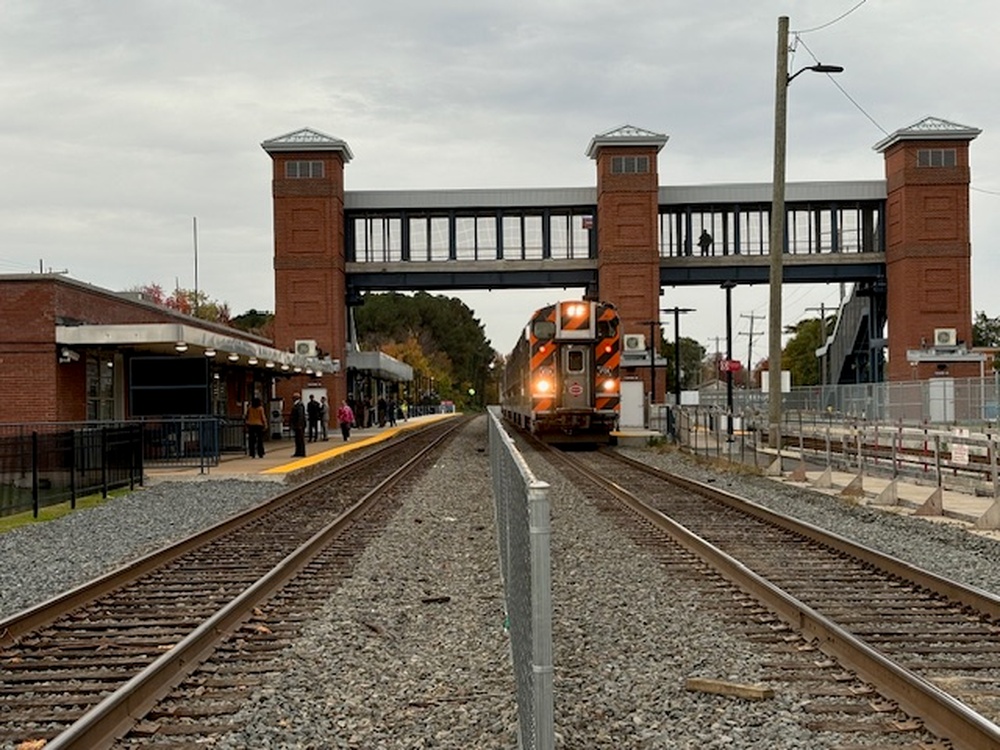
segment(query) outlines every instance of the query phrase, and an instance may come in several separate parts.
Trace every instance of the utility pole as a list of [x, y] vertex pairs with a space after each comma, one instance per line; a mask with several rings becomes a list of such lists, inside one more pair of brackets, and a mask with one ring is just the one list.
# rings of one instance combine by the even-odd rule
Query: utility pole
[[751, 379], [753, 366], [752, 353], [754, 337], [762, 335], [762, 331], [754, 332], [754, 326], [755, 320], [759, 319], [763, 320], [766, 316], [752, 314], [741, 314], [740, 317], [750, 319], [749, 332], [740, 332], [740, 335], [748, 336], [748, 345], [746, 385], [748, 390], [752, 387]]
[[[820, 312], [820, 328], [822, 344], [824, 348], [827, 346], [828, 335], [826, 329], [826, 323], [825, 304], [821, 303], [819, 307], [809, 307], [805, 308], [805, 312], [814, 311]], [[828, 348], [826, 349], [825, 354], [820, 356], [820, 363], [822, 392], [825, 400], [826, 393], [827, 375], [829, 356]]]

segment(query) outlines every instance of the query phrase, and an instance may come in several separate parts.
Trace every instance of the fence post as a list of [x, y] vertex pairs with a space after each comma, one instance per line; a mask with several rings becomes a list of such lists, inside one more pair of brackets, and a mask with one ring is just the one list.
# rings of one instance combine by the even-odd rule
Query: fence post
[[69, 463], [70, 483], [70, 506], [74, 511], [76, 508], [77, 490], [76, 485], [76, 467], [77, 445], [77, 431], [74, 429], [70, 429], [70, 459]]
[[107, 439], [107, 426], [102, 426], [100, 434], [101, 436], [101, 470], [102, 492], [102, 497], [106, 499], [109, 493], [108, 484], [108, 462]]
[[941, 444], [940, 435], [934, 435], [934, 457], [936, 477], [936, 486], [940, 488], [943, 484], [943, 479], [940, 454], [941, 452]]
[[38, 470], [39, 456], [38, 434], [36, 430], [32, 432], [31, 451], [32, 497], [33, 517], [37, 519], [39, 515], [39, 474]]
[[996, 447], [996, 442], [993, 436], [990, 436], [988, 440], [988, 446], [993, 495], [995, 499], [998, 495], [998, 479]]

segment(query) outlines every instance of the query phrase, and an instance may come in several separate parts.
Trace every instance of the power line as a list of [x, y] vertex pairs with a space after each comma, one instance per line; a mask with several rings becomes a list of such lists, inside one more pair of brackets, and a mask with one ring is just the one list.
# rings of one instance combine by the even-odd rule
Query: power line
[[[879, 130], [885, 135], [889, 134], [887, 130], [880, 125], [842, 86], [839, 81], [830, 74], [826, 74], [828, 78], [843, 95]], [[806, 50], [815, 63], [819, 64], [820, 61], [804, 41], [796, 33], [795, 40], [796, 45], [801, 43], [802, 47]]]
[[839, 16], [828, 22], [819, 26], [809, 29], [792, 32], [795, 34], [801, 34], [814, 32], [829, 27], [842, 20], [866, 3], [868, 0], [861, 0], [857, 4]]

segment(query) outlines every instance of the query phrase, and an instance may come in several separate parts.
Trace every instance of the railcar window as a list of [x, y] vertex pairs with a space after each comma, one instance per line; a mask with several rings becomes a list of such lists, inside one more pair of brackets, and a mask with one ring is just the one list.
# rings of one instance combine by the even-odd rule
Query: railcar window
[[598, 338], [606, 338], [615, 336], [616, 325], [616, 321], [598, 320], [596, 326], [596, 333]]
[[567, 368], [569, 372], [576, 373], [584, 372], [584, 360], [582, 351], [574, 350], [568, 351], [567, 364]]
[[555, 335], [556, 329], [554, 321], [536, 320], [533, 324], [533, 333], [537, 339], [552, 339]]

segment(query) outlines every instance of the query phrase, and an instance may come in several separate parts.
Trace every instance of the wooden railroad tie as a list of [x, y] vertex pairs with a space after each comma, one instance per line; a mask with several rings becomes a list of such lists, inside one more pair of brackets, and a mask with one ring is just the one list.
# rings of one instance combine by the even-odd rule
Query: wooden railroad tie
[[686, 678], [685, 687], [688, 691], [726, 695], [751, 700], [763, 700], [773, 698], [775, 693], [771, 688], [761, 685], [744, 684], [708, 678], [692, 678]]

